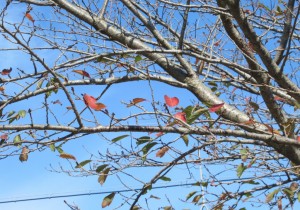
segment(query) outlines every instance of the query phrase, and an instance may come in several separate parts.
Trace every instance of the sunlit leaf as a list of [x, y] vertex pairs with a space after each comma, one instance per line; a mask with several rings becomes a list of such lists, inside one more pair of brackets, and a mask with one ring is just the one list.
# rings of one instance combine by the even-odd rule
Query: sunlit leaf
[[169, 107], [173, 107], [178, 105], [179, 101], [180, 100], [176, 97], [170, 97], [166, 95], [164, 96], [165, 102]]
[[130, 107], [144, 101], [146, 101], [146, 99], [142, 98], [135, 98], [130, 102], [131, 103], [126, 106], [129, 107]]
[[28, 160], [28, 156], [29, 150], [26, 146], [22, 148], [22, 151], [19, 157], [19, 159], [21, 162], [26, 161]]
[[87, 94], [84, 94], [83, 97], [85, 104], [91, 108], [97, 111], [101, 110], [102, 109], [106, 108], [106, 106], [104, 104], [100, 103], [96, 103], [96, 99], [94, 97]]
[[108, 174], [110, 170], [110, 168], [106, 168], [100, 175], [98, 179], [98, 183], [99, 181], [100, 185], [103, 185], [105, 182], [108, 176]]
[[189, 142], [188, 135], [182, 135], [182, 137], [181, 137], [183, 140], [186, 146], [188, 146]]
[[73, 70], [73, 72], [74, 72], [81, 75], [86, 77], [91, 78], [88, 72], [87, 72], [83, 70]]
[[53, 143], [49, 145], [50, 150], [53, 152], [55, 152], [56, 149], [54, 144]]
[[183, 112], [179, 112], [174, 115], [175, 118], [180, 120], [184, 122], [186, 122], [186, 116], [184, 115], [187, 115]]
[[156, 153], [156, 157], [160, 157], [160, 158], [164, 156], [165, 154], [165, 153], [170, 149], [166, 146], [162, 148]]
[[18, 115], [23, 118], [26, 116], [26, 111], [24, 110], [22, 110], [18, 112]]
[[92, 161], [93, 160], [85, 160], [83, 161], [78, 164], [77, 164], [75, 168], [81, 168]]
[[76, 160], [76, 159], [73, 155], [65, 153], [61, 153], [60, 156], [61, 158], [68, 159]]
[[246, 168], [242, 162], [237, 168], [237, 176], [240, 178], [243, 173], [247, 168], [247, 166]]
[[115, 193], [112, 193], [110, 194], [103, 199], [102, 204], [102, 208], [104, 208], [108, 206], [112, 203], [113, 199], [114, 199]]
[[270, 193], [266, 196], [266, 203], [269, 203], [280, 190], [279, 188]]
[[219, 110], [223, 107], [225, 103], [220, 103], [222, 104], [216, 104], [210, 107], [209, 110], [211, 112], [215, 112]]
[[172, 210], [173, 209], [172, 206], [167, 206], [163, 207], [163, 210]]
[[123, 139], [129, 136], [130, 135], [123, 135], [116, 137], [114, 139], [110, 140], [114, 143]]
[[56, 147], [56, 150], [61, 154], [65, 153], [64, 152], [61, 147]]
[[18, 146], [20, 146], [22, 142], [22, 140], [20, 134], [19, 134], [15, 136], [13, 140], [13, 143], [17, 145]]

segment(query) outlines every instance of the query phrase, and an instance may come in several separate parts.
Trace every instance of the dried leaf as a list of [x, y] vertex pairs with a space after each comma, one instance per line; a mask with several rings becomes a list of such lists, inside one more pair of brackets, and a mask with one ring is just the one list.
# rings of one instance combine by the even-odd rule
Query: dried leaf
[[22, 148], [22, 151], [19, 157], [19, 159], [21, 162], [26, 161], [28, 160], [28, 156], [29, 150], [26, 146]]
[[73, 155], [65, 153], [61, 153], [60, 156], [62, 158], [67, 159], [71, 159], [76, 160], [76, 159]]
[[34, 23], [35, 20], [33, 18], [29, 12], [28, 11], [25, 15], [26, 18], [30, 20], [30, 21]]
[[144, 101], [146, 101], [146, 99], [142, 98], [135, 98], [130, 102], [131, 103], [126, 106], [129, 107], [130, 107]]
[[86, 77], [91, 78], [88, 72], [87, 72], [83, 70], [73, 70], [73, 72], [74, 72], [81, 75]]
[[220, 103], [222, 104], [216, 104], [209, 108], [210, 113], [211, 112], [215, 112], [222, 108], [223, 107], [225, 103]]
[[104, 104], [100, 103], [96, 103], [96, 99], [94, 97], [87, 94], [84, 94], [83, 97], [85, 104], [91, 108], [97, 111], [101, 110], [102, 109], [106, 108], [106, 106]]
[[10, 69], [3, 69], [1, 73], [1, 75], [9, 75], [12, 70], [11, 66]]
[[179, 101], [180, 100], [176, 97], [172, 97], [172, 98], [166, 95], [164, 96], [165, 102], [169, 107], [173, 107], [177, 105], [178, 105]]
[[166, 146], [162, 148], [156, 153], [156, 157], [160, 157], [160, 158], [164, 156], [165, 154], [165, 153], [170, 149]]

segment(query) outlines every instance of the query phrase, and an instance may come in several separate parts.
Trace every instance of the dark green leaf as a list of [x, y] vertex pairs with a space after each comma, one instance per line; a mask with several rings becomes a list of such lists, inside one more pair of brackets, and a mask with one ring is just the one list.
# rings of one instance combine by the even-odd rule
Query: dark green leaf
[[190, 199], [193, 195], [196, 195], [194, 194], [198, 191], [192, 191], [194, 192], [190, 192], [186, 197], [186, 201]]
[[91, 162], [93, 160], [85, 160], [81, 162], [74, 168], [80, 168], [87, 164]]
[[102, 204], [102, 208], [104, 208], [108, 206], [112, 203], [113, 199], [114, 199], [115, 193], [112, 193], [110, 194], [103, 199]]
[[136, 63], [142, 60], [142, 57], [139, 55], [138, 54], [135, 58], [135, 61]]
[[116, 142], [123, 139], [124, 138], [128, 137], [130, 135], [123, 135], [119, 136], [111, 140], [114, 144]]
[[156, 145], [158, 143], [155, 142], [151, 142], [153, 143], [149, 143], [142, 148], [142, 151], [144, 155], [146, 155], [152, 147]]
[[110, 168], [106, 168], [100, 175], [98, 179], [98, 183], [99, 181], [100, 185], [103, 185], [105, 182], [108, 176], [108, 174], [110, 170]]
[[139, 138], [138, 137], [136, 144], [139, 145], [146, 143], [152, 140], [149, 136], [144, 136]]
[[170, 181], [172, 180], [168, 177], [163, 176], [158, 179], [160, 179], [164, 181]]
[[197, 204], [201, 198], [202, 196], [203, 195], [198, 195], [194, 197], [192, 201], [193, 203]]
[[249, 104], [253, 109], [255, 111], [257, 111], [259, 109], [259, 105], [254, 102], [250, 101]]
[[109, 165], [107, 164], [103, 164], [105, 165], [101, 165], [97, 167], [96, 171], [97, 173], [101, 173], [103, 169], [107, 167]]

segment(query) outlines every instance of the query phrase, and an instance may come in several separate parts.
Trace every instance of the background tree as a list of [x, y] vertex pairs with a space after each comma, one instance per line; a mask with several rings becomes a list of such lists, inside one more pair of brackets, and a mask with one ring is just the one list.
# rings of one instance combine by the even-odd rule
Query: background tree
[[[188, 0], [184, 1], [148, 0], [81, 0], [16, 0], [3, 2], [1, 8], [2, 51], [15, 50], [31, 63], [25, 66], [3, 66], [1, 81], [1, 159], [18, 154], [21, 161], [26, 161], [34, 151], [48, 149], [58, 152], [62, 158], [71, 160], [71, 168], [65, 171], [71, 174], [99, 176], [99, 184], [105, 184], [106, 178], [113, 177], [131, 190], [129, 183], [138, 183], [142, 186], [141, 190], [128, 193], [112, 193], [103, 200], [103, 207], [108, 206], [115, 197], [122, 196], [124, 202], [117, 204], [124, 208], [138, 209], [143, 207], [139, 198], [157, 198], [149, 193], [159, 181], [170, 181], [179, 170], [181, 179], [193, 180], [196, 188], [180, 199], [185, 202], [217, 209], [227, 208], [236, 209], [245, 207], [244, 201], [258, 205], [278, 206], [279, 210], [294, 205], [300, 195], [298, 187], [298, 166], [300, 162], [300, 153], [298, 140], [299, 126], [300, 91], [298, 87], [299, 55], [299, 2], [294, 0], [263, 1], [215, 0]], [[63, 149], [66, 143], [95, 134], [101, 139], [102, 149], [88, 160], [82, 161]], [[24, 4], [28, 6], [22, 17], [10, 18], [14, 8]], [[112, 138], [110, 133], [122, 132]], [[171, 202], [165, 209], [174, 207]]]

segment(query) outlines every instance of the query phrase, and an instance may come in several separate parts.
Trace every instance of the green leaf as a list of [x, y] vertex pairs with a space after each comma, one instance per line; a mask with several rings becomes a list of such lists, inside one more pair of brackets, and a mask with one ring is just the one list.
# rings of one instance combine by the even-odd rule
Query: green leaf
[[158, 143], [155, 142], [151, 142], [153, 143], [149, 143], [142, 148], [142, 151], [144, 155], [146, 155], [152, 147], [156, 145]]
[[277, 189], [270, 193], [266, 196], [266, 203], [269, 203], [280, 190], [280, 188]]
[[247, 184], [258, 185], [261, 183], [257, 182], [253, 181], [255, 180], [251, 180], [249, 181], [243, 182], [243, 184]]
[[123, 139], [124, 138], [128, 137], [130, 135], [122, 135], [120, 136], [119, 136], [111, 140], [113, 143], [114, 143]]
[[15, 115], [15, 111], [11, 111], [9, 112], [7, 117], [11, 117], [14, 113]]
[[108, 165], [109, 164], [104, 164], [99, 166], [98, 166], [96, 170], [97, 173], [101, 173], [103, 169], [107, 167]]
[[240, 210], [246, 210], [246, 208], [244, 207], [242, 208], [238, 209]]
[[192, 185], [194, 186], [200, 186], [207, 187], [208, 186], [208, 182], [197, 182]]
[[207, 83], [209, 84], [209, 85], [214, 87], [218, 87], [218, 84], [215, 82], [211, 81]]
[[300, 191], [298, 191], [297, 196], [298, 201], [300, 202]]
[[189, 142], [188, 135], [183, 135], [182, 138], [186, 146], [188, 146]]
[[18, 115], [23, 118], [26, 116], [26, 111], [24, 110], [22, 110], [18, 112]]
[[246, 168], [242, 162], [237, 168], [237, 176], [240, 178], [243, 173], [247, 168], [247, 166]]
[[110, 170], [110, 168], [106, 168], [100, 175], [98, 179], [98, 183], [99, 181], [100, 185], [103, 185], [105, 182], [108, 176], [108, 174]]
[[76, 166], [75, 168], [81, 168], [85, 165], [91, 162], [93, 160], [85, 160], [81, 162], [77, 165]]
[[166, 206], [162, 209], [167, 210], [172, 210], [172, 206]]
[[246, 148], [244, 148], [240, 150], [241, 158], [244, 163], [247, 159], [249, 154], [249, 150]]
[[191, 124], [201, 116], [202, 114], [207, 113], [208, 113], [208, 109], [207, 108], [199, 107], [187, 106], [189, 107], [187, 107], [182, 111], [186, 114], [187, 124]]
[[146, 143], [152, 140], [149, 136], [144, 136], [139, 138], [138, 137], [136, 144], [139, 145]]
[[135, 61], [136, 63], [142, 60], [142, 57], [139, 55], [138, 54], [135, 58]]
[[20, 134], [19, 134], [15, 136], [13, 140], [13, 143], [17, 145], [17, 146], [21, 146], [22, 142], [22, 140]]
[[193, 191], [189, 193], [186, 197], [186, 201], [190, 199], [193, 195], [196, 195], [194, 194], [198, 192], [197, 191]]
[[112, 193], [110, 194], [103, 199], [102, 204], [102, 208], [104, 208], [108, 206], [112, 203], [113, 199], [114, 199], [115, 193]]
[[294, 202], [294, 200], [293, 202], [294, 192], [292, 191], [288, 188], [285, 188], [281, 191], [284, 191], [282, 192], [286, 194], [291, 205], [292, 207]]
[[56, 147], [56, 150], [61, 154], [65, 153], [64, 152], [63, 149], [59, 146], [60, 147]]
[[40, 89], [42, 86], [45, 79], [43, 78], [42, 80], [41, 78], [37, 84], [37, 89]]
[[55, 152], [55, 145], [53, 143], [49, 145], [50, 150], [53, 152]]
[[160, 179], [164, 181], [171, 181], [171, 178], [163, 176], [158, 179]]

